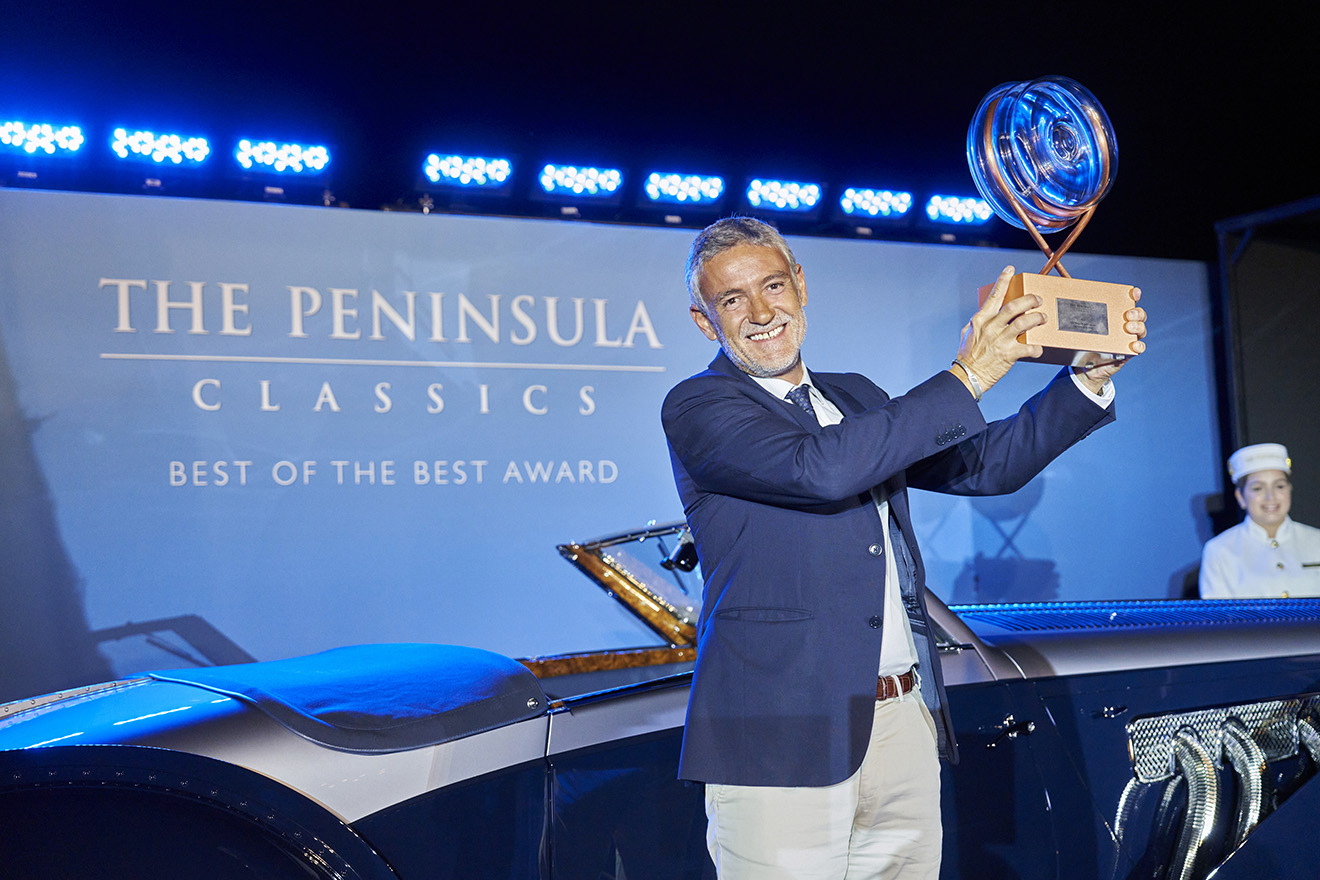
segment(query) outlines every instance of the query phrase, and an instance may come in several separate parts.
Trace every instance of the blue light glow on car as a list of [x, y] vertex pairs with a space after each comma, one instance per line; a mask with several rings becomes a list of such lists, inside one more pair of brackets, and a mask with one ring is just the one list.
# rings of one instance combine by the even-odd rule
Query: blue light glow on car
[[234, 156], [240, 166], [246, 170], [253, 170], [283, 174], [303, 174], [314, 175], [324, 170], [330, 162], [330, 153], [324, 145], [302, 145], [294, 143], [281, 144], [270, 141], [254, 141], [243, 139], [237, 143]]
[[120, 159], [134, 159], [162, 164], [185, 165], [196, 166], [205, 161], [211, 153], [210, 145], [205, 138], [171, 133], [157, 134], [148, 130], [130, 131], [124, 128], [115, 128], [110, 145], [112, 150]]
[[982, 225], [988, 222], [995, 214], [986, 199], [944, 195], [933, 195], [927, 202], [925, 210], [928, 218], [933, 222], [954, 225]]
[[753, 207], [764, 208], [770, 210], [792, 212], [808, 212], [816, 207], [822, 196], [822, 187], [815, 183], [774, 180], [753, 179], [749, 184], [746, 193], [747, 202]]
[[21, 152], [34, 155], [40, 153], [47, 155], [70, 154], [79, 150], [85, 140], [81, 128], [69, 125], [60, 126], [47, 123], [29, 124], [19, 121], [0, 122], [0, 146], [7, 147], [8, 151]]

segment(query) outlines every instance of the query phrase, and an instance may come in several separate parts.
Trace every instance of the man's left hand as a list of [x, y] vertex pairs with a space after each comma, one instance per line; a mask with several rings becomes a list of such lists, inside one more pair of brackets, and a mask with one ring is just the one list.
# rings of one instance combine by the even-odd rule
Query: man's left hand
[[[1081, 372], [1080, 377], [1086, 386], [1099, 395], [1104, 387], [1129, 359], [1125, 359], [1100, 365]], [[1135, 307], [1124, 313], [1124, 332], [1135, 335], [1138, 339], [1131, 344], [1132, 354], [1139, 354], [1145, 351], [1145, 344], [1143, 340], [1146, 335], [1146, 313], [1143, 308]], [[1134, 289], [1134, 301], [1139, 301], [1141, 294], [1140, 289]]]

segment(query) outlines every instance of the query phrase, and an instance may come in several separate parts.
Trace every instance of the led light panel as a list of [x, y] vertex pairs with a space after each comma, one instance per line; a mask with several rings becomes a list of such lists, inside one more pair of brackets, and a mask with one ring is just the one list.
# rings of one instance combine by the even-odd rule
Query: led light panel
[[933, 222], [954, 225], [981, 225], [987, 223], [994, 215], [993, 209], [985, 199], [943, 195], [933, 195], [926, 204], [926, 215]]
[[206, 138], [184, 136], [177, 134], [159, 134], [146, 130], [130, 131], [124, 128], [116, 128], [109, 146], [120, 159], [142, 161], [179, 166], [196, 166], [205, 161], [212, 151]]
[[622, 185], [623, 177], [621, 170], [614, 169], [565, 165], [545, 164], [539, 178], [539, 184], [544, 193], [550, 195], [577, 198], [611, 198], [616, 195]]
[[747, 202], [753, 207], [777, 211], [808, 213], [816, 208], [822, 196], [822, 187], [814, 183], [759, 179], [753, 179], [749, 184], [746, 193]]
[[79, 150], [85, 140], [81, 130], [78, 126], [60, 126], [43, 123], [37, 124], [28, 124], [21, 121], [0, 121], [0, 147], [7, 148], [5, 152], [21, 152], [31, 155], [44, 155], [71, 154]]
[[913, 205], [913, 193], [850, 187], [844, 190], [839, 202], [840, 210], [847, 216], [860, 218], [896, 219], [904, 217]]
[[310, 176], [318, 174], [325, 170], [330, 161], [330, 154], [326, 146], [275, 143], [271, 141], [253, 141], [245, 139], [238, 141], [235, 151], [235, 159], [243, 169], [271, 173], [295, 175], [302, 174]]
[[725, 187], [724, 180], [718, 176], [708, 176], [667, 172], [652, 172], [647, 176], [644, 186], [645, 198], [650, 202], [656, 203], [686, 205], [709, 205], [719, 200], [724, 193]]
[[494, 189], [503, 186], [509, 179], [512, 173], [512, 164], [509, 159], [473, 157], [457, 155], [443, 155], [432, 153], [426, 158], [423, 168], [423, 174], [430, 182], [445, 186], [478, 189]]

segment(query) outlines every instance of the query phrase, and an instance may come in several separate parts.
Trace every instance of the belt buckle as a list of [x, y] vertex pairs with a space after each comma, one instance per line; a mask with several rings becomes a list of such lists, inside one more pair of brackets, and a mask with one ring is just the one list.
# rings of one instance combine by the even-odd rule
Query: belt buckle
[[[877, 700], [884, 701], [900, 697], [910, 692], [919, 685], [918, 669], [914, 666], [900, 674], [879, 676], [877, 686]], [[904, 688], [904, 679], [910, 683]]]

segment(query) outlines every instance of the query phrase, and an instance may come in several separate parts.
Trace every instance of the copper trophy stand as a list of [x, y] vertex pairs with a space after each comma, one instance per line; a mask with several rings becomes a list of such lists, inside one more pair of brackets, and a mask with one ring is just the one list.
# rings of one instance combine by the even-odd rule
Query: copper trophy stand
[[[1076, 82], [1062, 77], [1046, 77], [1027, 82], [1002, 84], [986, 95], [974, 116], [968, 135], [968, 159], [977, 188], [1003, 220], [1027, 230], [1048, 260], [1037, 273], [1019, 273], [1010, 280], [1005, 302], [1030, 293], [1039, 296], [1048, 322], [1019, 336], [1019, 342], [1042, 345], [1043, 355], [1022, 360], [1087, 367], [1119, 361], [1135, 355], [1132, 345], [1138, 337], [1125, 331], [1124, 315], [1136, 302], [1133, 285], [1074, 279], [1061, 263], [1113, 183], [1117, 164], [1117, 146], [1108, 118], [1094, 96]], [[1042, 233], [1060, 230], [1070, 225], [1074, 226], [1058, 250], [1051, 249]], [[994, 286], [988, 284], [978, 290], [982, 304]]]

